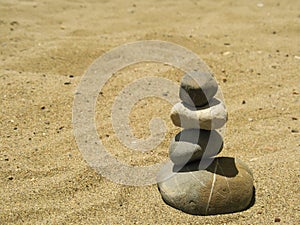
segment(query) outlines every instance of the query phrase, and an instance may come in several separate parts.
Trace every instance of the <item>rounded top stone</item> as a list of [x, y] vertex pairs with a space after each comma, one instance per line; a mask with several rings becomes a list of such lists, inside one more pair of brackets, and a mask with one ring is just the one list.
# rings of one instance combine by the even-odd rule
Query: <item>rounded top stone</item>
[[202, 106], [208, 103], [215, 95], [218, 89], [218, 85], [215, 79], [214, 78], [212, 73], [200, 71], [191, 71], [183, 76], [180, 87], [179, 96], [183, 102], [184, 102], [189, 105], [194, 106]]

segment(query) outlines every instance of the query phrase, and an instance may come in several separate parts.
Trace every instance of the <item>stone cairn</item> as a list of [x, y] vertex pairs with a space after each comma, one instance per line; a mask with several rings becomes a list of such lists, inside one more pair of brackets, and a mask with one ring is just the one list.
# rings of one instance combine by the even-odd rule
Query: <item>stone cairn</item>
[[217, 130], [223, 126], [227, 120], [227, 112], [224, 103], [216, 97], [218, 85], [212, 75], [207, 72], [202, 72], [194, 71], [183, 76], [180, 87], [179, 96], [182, 102], [175, 104], [171, 111], [171, 117], [173, 124], [184, 129], [174, 137], [169, 148], [169, 154], [172, 164], [169, 172], [166, 172], [165, 178], [158, 182], [158, 187], [164, 201], [169, 205], [190, 214], [201, 215], [208, 215], [230, 213], [244, 210], [250, 206], [253, 199], [254, 188], [253, 185], [253, 176], [251, 171], [242, 161], [235, 158], [227, 157], [215, 157], [223, 149], [223, 138]]

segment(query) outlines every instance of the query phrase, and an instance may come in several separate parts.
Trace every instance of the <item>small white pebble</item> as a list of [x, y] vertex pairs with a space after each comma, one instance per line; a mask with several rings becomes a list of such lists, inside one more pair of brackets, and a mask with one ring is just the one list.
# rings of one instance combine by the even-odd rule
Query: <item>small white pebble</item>
[[261, 3], [257, 3], [257, 7], [261, 8], [265, 5], [264, 4], [260, 2]]
[[300, 56], [294, 56], [295, 59], [300, 59]]
[[248, 118], [248, 121], [251, 122], [254, 120], [252, 118]]
[[226, 56], [230, 54], [232, 52], [227, 51], [222, 54], [225, 56]]

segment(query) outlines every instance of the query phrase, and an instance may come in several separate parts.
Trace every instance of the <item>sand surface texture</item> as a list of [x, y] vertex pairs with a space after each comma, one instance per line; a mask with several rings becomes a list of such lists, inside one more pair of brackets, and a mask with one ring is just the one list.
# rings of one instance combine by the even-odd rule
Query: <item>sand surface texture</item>
[[[1, 0], [0, 5], [0, 205], [0, 224], [272, 224], [280, 220], [280, 224], [300, 224], [299, 209], [300, 91], [300, 1], [193, 1], [146, 1], [102, 1], [91, 0], [61, 1]], [[110, 49], [129, 42], [152, 39], [169, 41], [190, 49], [199, 55], [211, 68], [223, 92], [229, 116], [222, 155], [241, 159], [253, 170], [256, 193], [256, 202], [250, 209], [238, 213], [205, 217], [189, 215], [170, 207], [163, 202], [155, 185], [136, 187], [117, 184], [97, 174], [84, 160], [74, 138], [72, 123], [72, 107], [76, 88], [89, 65], [97, 58]], [[141, 63], [117, 72], [105, 85], [97, 101], [96, 120], [99, 136], [109, 152], [120, 160], [135, 166], [150, 165], [167, 159], [170, 140], [180, 129], [173, 125], [169, 116], [172, 105], [160, 99], [150, 97], [138, 102], [131, 111], [129, 118], [133, 133], [139, 138], [147, 138], [150, 133], [148, 125], [151, 118], [160, 117], [165, 120], [168, 129], [164, 140], [157, 148], [145, 153], [128, 150], [117, 138], [111, 124], [111, 108], [118, 93], [131, 82], [139, 78], [150, 76], [159, 76], [179, 83], [183, 74], [180, 70], [159, 63]]]

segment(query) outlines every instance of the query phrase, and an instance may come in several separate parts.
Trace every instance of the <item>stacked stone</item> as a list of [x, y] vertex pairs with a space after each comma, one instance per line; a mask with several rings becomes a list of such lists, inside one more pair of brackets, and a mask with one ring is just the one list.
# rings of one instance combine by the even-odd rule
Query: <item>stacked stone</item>
[[214, 157], [221, 152], [223, 145], [223, 140], [221, 135], [216, 129], [222, 128], [227, 120], [227, 114], [225, 106], [223, 102], [215, 96], [219, 87], [210, 73], [194, 71], [190, 73], [185, 74], [181, 82], [179, 96], [182, 102], [175, 104], [171, 111], [171, 118], [174, 125], [184, 128], [181, 132], [176, 135], [171, 142], [169, 150], [169, 156], [174, 165], [172, 169], [172, 175], [168, 175], [168, 178], [158, 183], [158, 187], [163, 198], [166, 203], [189, 214], [205, 215], [229, 213], [243, 210], [248, 207], [251, 202], [253, 194], [253, 176], [249, 168], [241, 161], [233, 158], [225, 157]]

